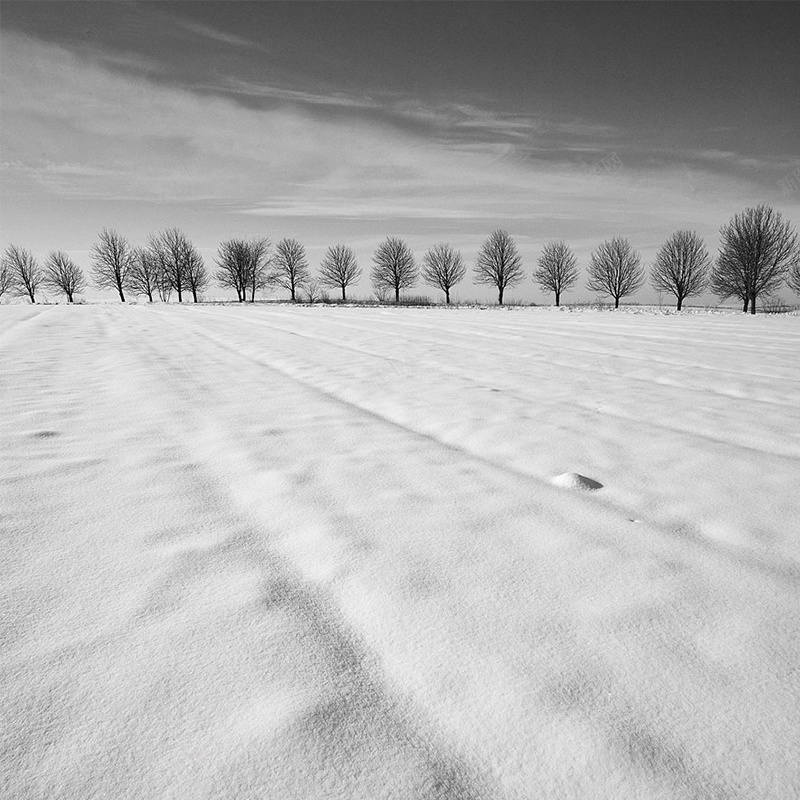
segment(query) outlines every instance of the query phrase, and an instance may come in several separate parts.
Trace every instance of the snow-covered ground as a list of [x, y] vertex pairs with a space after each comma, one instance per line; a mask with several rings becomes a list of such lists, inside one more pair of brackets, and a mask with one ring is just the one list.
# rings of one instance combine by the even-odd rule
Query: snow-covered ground
[[[2, 745], [0, 784], [4, 798], [299, 798], [448, 798], [788, 800], [800, 794], [800, 317], [562, 312], [545, 310], [98, 305], [0, 308], [0, 525]], [[585, 490], [574, 472], [603, 486]]]

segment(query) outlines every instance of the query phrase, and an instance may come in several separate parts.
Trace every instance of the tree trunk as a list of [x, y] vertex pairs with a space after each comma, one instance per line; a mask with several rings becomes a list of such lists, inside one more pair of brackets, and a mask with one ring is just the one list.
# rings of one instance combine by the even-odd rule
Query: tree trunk
[[399, 286], [395, 286], [395, 303], [399, 305], [400, 294], [400, 290]]
[[198, 302], [197, 294], [196, 289], [195, 287], [192, 287], [193, 302], [196, 303]]
[[122, 287], [118, 287], [118, 291], [120, 298], [121, 302], [126, 302]]
[[291, 298], [292, 302], [296, 302], [296, 294], [295, 287], [293, 284], [291, 287]]
[[342, 302], [346, 302], [346, 288], [344, 285], [340, 288], [342, 288]]
[[68, 303], [72, 303], [73, 301], [73, 295], [71, 292], [67, 292], [67, 297]]
[[677, 311], [681, 311], [682, 309], [682, 304], [683, 298], [680, 296], [678, 296], [677, 301]]
[[446, 296], [446, 304], [450, 305], [450, 296], [449, 289], [447, 289], [445, 290]]
[[499, 287], [499, 301], [498, 299], [499, 305], [501, 305], [502, 307], [503, 303], [504, 287]]
[[177, 289], [178, 299], [179, 303], [182, 303], [182, 287], [180, 284], [176, 287]]
[[558, 308], [560, 305], [560, 292], [556, 291], [555, 294], [555, 304]]
[[615, 297], [615, 309], [618, 309], [619, 305], [620, 298], [619, 297]]
[[745, 298], [743, 304], [743, 313], [747, 313], [748, 312], [749, 302], [749, 298]]
[[148, 289], [147, 295], [148, 293], [148, 299], [151, 304], [153, 301], [153, 299], [152, 290]]
[[755, 316], [756, 312], [756, 296], [757, 295], [753, 294], [750, 299], [750, 314]]

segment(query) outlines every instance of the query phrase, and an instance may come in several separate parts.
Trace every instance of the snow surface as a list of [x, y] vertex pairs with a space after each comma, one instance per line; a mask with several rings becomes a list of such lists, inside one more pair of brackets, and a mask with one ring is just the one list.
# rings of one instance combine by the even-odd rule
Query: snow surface
[[[688, 798], [784, 800], [799, 796], [800, 686], [800, 318], [475, 309], [92, 305], [0, 308], [2, 594], [0, 784], [4, 798], [499, 798]], [[552, 479], [573, 472], [603, 485], [590, 493], [553, 485]]]

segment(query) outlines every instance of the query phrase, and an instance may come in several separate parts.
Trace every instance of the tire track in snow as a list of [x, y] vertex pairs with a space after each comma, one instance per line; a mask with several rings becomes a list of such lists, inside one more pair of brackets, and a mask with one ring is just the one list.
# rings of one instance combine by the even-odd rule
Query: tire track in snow
[[[699, 783], [703, 788], [688, 796], [716, 798], [737, 797], [738, 793], [717, 784], [710, 775], [699, 778], [688, 754], [682, 746], [664, 741], [659, 732], [650, 729], [646, 721], [639, 719], [635, 703], [628, 706], [627, 717], [623, 724], [607, 711], [602, 703], [596, 698], [587, 702], [582, 678], [579, 686], [562, 690], [575, 699], [574, 705], [568, 707], [586, 714], [610, 733], [610, 741], [645, 773], [651, 772], [667, 784], [682, 788]], [[198, 327], [191, 327], [195, 335], [235, 357], [237, 361], [247, 364], [260, 366], [284, 376], [327, 401], [336, 400], [338, 405], [343, 403], [341, 399], [286, 373], [274, 364], [252, 356]], [[351, 410], [394, 428], [398, 427], [395, 423], [344, 401]], [[400, 425], [405, 434], [420, 437], [418, 433]], [[425, 436], [429, 443], [441, 447], [443, 443]], [[221, 363], [229, 364], [230, 359], [220, 359]], [[202, 348], [205, 353], [209, 352], [209, 348]], [[463, 453], [455, 452], [460, 458]]]
[[[748, 451], [756, 455], [782, 459], [792, 462], [800, 460], [800, 453], [765, 449], [753, 445], [713, 436], [704, 431], [671, 425], [621, 412], [561, 398], [558, 404], [568, 406], [592, 415], [601, 415], [643, 427], [672, 433], [687, 439], [698, 438], [717, 446]], [[249, 324], [310, 340], [334, 350], [345, 350], [390, 362], [395, 362], [409, 368], [417, 368], [421, 365], [395, 356], [387, 356], [366, 349], [281, 327], [269, 321], [242, 319]], [[445, 375], [450, 375], [482, 389], [488, 388], [467, 373], [427, 360], [422, 365]], [[689, 387], [676, 386], [625, 376], [610, 375], [603, 373], [605, 377], [623, 382], [640, 380], [648, 385], [700, 392]], [[528, 404], [531, 399], [503, 386], [503, 394]], [[484, 459], [497, 466], [504, 466], [489, 457], [470, 451], [473, 456]], [[748, 401], [768, 404], [784, 408], [791, 407], [784, 404], [753, 399]], [[567, 365], [542, 358], [537, 360], [549, 364]], [[444, 444], [450, 444], [463, 450], [461, 446], [436, 437]], [[538, 476], [516, 470], [522, 474], [541, 480]], [[720, 393], [715, 393], [721, 397], [729, 397]], [[416, 433], [429, 434], [415, 429]], [[475, 348], [464, 348], [471, 351]], [[316, 385], [308, 382], [309, 386]]]
[[[272, 583], [271, 594], [312, 629], [322, 657], [332, 668], [341, 687], [337, 697], [317, 708], [308, 724], [324, 738], [317, 745], [336, 750], [338, 736], [350, 742], [350, 747], [365, 746], [369, 741], [390, 751], [400, 749], [422, 774], [419, 783], [424, 789], [412, 795], [429, 800], [485, 800], [502, 797], [486, 769], [469, 764], [415, 719], [418, 712], [406, 699], [393, 693], [382, 674], [379, 662], [340, 614], [336, 603], [323, 584], [317, 585], [302, 577], [287, 559], [268, 546], [261, 554], [282, 576], [278, 583]], [[274, 538], [276, 529], [283, 529], [281, 537], [290, 537], [302, 520], [284, 510], [292, 490], [271, 478], [244, 489], [229, 477], [257, 475], [262, 471], [248, 460], [246, 453], [218, 415], [190, 410], [193, 421], [191, 439], [181, 441], [214, 480], [219, 492], [231, 500], [238, 513], [257, 523], [259, 530], [267, 532], [267, 540]], [[156, 385], [168, 386], [171, 394], [181, 398], [177, 405], [183, 409], [196, 407], [197, 389], [205, 393], [196, 373], [185, 365], [186, 354], [171, 346], [166, 355], [143, 337], [139, 337], [139, 355], [143, 369], [160, 377]], [[262, 549], [250, 541], [245, 547]]]
[[[244, 353], [198, 324], [192, 327], [198, 336], [237, 356], [276, 372], [311, 391], [352, 411], [446, 450], [455, 457], [471, 459], [496, 473], [510, 477], [524, 484], [535, 484], [540, 492], [539, 502], [546, 507], [549, 515], [556, 514], [566, 522], [576, 505], [589, 509], [603, 510], [614, 517], [630, 520], [631, 510], [596, 494], [590, 496], [572, 495], [568, 503], [564, 500], [562, 491], [540, 477], [444, 439], [431, 432], [420, 430], [362, 405], [299, 376], [290, 365], [271, 362], [260, 356]], [[685, 541], [688, 537], [694, 545], [741, 568], [755, 570], [773, 579], [793, 585], [800, 584], [800, 566], [784, 564], [781, 558], [773, 562], [736, 545], [712, 540], [688, 525], [665, 525], [639, 512], [638, 519], [650, 529], [670, 538]], [[775, 457], [774, 453], [743, 447], [759, 454]], [[731, 446], [729, 442], [714, 442], [722, 445]], [[786, 457], [796, 461], [795, 455]]]

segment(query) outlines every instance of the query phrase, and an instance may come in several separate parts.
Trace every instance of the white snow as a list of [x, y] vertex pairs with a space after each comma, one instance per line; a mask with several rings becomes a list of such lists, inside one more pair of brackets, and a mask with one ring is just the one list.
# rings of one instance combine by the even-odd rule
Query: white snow
[[[545, 310], [90, 305], [0, 308], [0, 418], [1, 774], [3, 798], [447, 798], [784, 799], [799, 796], [800, 682], [800, 317], [549, 312]], [[590, 477], [600, 488], [571, 492], [551, 480], [570, 486]]]
[[572, 472], [568, 472], [554, 477], [550, 482], [554, 485], [564, 488], [588, 491], [596, 490], [603, 487], [601, 483], [591, 478]]

